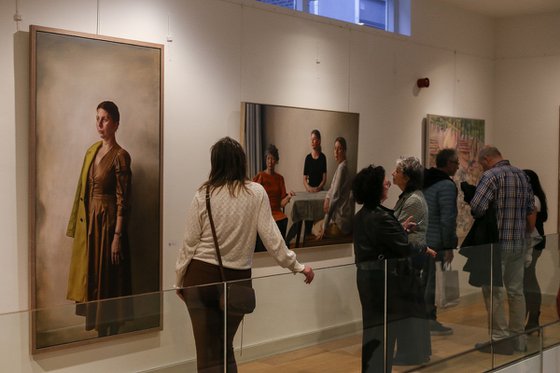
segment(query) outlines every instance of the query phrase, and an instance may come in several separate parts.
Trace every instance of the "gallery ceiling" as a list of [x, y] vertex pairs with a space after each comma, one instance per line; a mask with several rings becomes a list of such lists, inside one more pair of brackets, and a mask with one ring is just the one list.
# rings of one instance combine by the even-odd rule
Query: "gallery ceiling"
[[441, 1], [460, 8], [476, 12], [487, 16], [499, 18], [546, 13], [560, 11], [560, 0], [441, 0]]

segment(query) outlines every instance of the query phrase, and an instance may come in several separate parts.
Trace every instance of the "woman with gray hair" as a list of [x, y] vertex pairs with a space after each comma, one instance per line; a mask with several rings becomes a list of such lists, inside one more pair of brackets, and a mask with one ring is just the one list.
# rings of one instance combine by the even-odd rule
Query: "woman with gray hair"
[[428, 208], [425, 199], [421, 190], [423, 181], [423, 176], [424, 168], [416, 157], [408, 157], [397, 160], [396, 167], [392, 174], [393, 178], [393, 183], [399, 187], [402, 192], [395, 206], [394, 211], [396, 217], [402, 223], [411, 218], [412, 222], [416, 223], [415, 227], [409, 234], [409, 241], [412, 243], [425, 245], [426, 241], [426, 234], [428, 223]]
[[[394, 361], [394, 365], [415, 365], [422, 364], [428, 361], [431, 354], [431, 348], [429, 328], [425, 315], [425, 305], [423, 299], [423, 292], [420, 275], [422, 265], [418, 264], [424, 255], [436, 256], [434, 251], [428, 247], [425, 253], [419, 252], [411, 253], [413, 257], [410, 270], [410, 282], [411, 288], [406, 290], [409, 298], [407, 302], [411, 313], [410, 317], [402, 321], [401, 327], [397, 329], [397, 350]], [[416, 157], [406, 157], [398, 160], [393, 174], [393, 183], [402, 190], [394, 209], [394, 215], [403, 226], [407, 226], [413, 223], [413, 228], [408, 230], [408, 237], [411, 247], [426, 246], [426, 235], [428, 223], [428, 208], [422, 190], [424, 168]]]

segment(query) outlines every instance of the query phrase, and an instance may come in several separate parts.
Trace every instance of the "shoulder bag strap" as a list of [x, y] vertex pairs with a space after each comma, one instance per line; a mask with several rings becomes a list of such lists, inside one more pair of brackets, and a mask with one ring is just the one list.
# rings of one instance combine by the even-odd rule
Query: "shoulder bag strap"
[[212, 216], [211, 210], [210, 199], [209, 185], [207, 185], [206, 190], [206, 206], [210, 223], [212, 233], [215, 247], [219, 264], [222, 282], [226, 282], [226, 280], [223, 268], [222, 260], [217, 237], [214, 222]]

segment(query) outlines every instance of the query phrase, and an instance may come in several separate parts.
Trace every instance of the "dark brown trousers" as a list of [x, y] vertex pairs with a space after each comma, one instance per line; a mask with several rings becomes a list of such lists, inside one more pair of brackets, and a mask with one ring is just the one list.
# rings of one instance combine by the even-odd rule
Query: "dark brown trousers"
[[[227, 368], [227, 373], [238, 373], [233, 350], [233, 339], [242, 320], [242, 315], [227, 315], [227, 336], [224, 324], [224, 314], [220, 306], [220, 297], [224, 289], [224, 285], [221, 281], [220, 270], [218, 266], [193, 259], [189, 264], [183, 280], [183, 293], [191, 320], [195, 340], [197, 360], [197, 368], [199, 373], [224, 373], [224, 337], [226, 338]], [[242, 284], [251, 287], [251, 270], [236, 270], [224, 268], [226, 281], [249, 279]]]

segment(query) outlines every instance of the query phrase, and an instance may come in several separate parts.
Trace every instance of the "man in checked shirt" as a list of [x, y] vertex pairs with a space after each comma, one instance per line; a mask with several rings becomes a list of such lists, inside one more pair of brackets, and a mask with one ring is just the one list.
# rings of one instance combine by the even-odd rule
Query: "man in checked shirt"
[[[523, 291], [523, 280], [526, 245], [526, 238], [533, 229], [535, 224], [536, 216], [533, 193], [528, 178], [523, 171], [511, 165], [509, 161], [504, 159], [498, 149], [492, 146], [486, 146], [478, 153], [478, 160], [484, 171], [476, 188], [475, 194], [470, 203], [472, 213], [475, 218], [483, 216], [492, 204], [495, 210], [499, 237], [499, 241], [497, 245], [501, 259], [501, 264], [503, 287], [496, 286], [492, 288], [487, 285], [482, 287], [487, 310], [492, 314], [492, 348], [495, 353], [510, 355], [515, 351], [526, 351], [526, 338], [524, 334], [525, 310], [525, 303]], [[491, 352], [491, 345], [482, 343], [474, 346], [482, 352]], [[506, 293], [509, 307], [509, 325], [505, 312], [504, 304]], [[491, 295], [493, 300], [491, 305]]]

